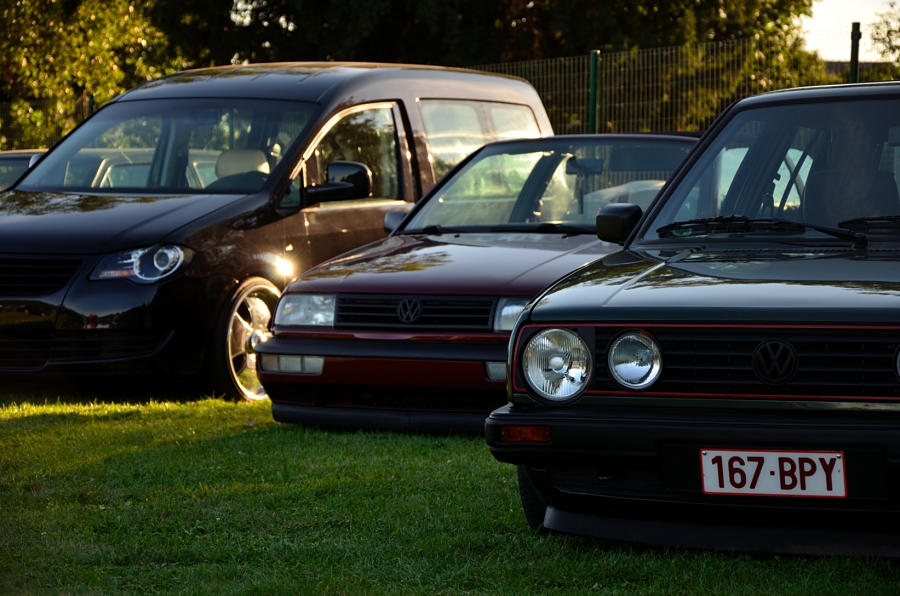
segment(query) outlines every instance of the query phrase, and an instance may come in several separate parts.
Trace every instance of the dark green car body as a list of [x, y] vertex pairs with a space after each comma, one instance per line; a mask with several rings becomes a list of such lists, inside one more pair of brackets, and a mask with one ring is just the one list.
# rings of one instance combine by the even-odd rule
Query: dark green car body
[[724, 113], [638, 221], [633, 209], [600, 210], [597, 229], [605, 240], [617, 229], [624, 248], [565, 275], [531, 302], [512, 331], [508, 363], [508, 403], [486, 420], [486, 440], [496, 460], [517, 465], [525, 515], [533, 528], [639, 543], [730, 551], [900, 556], [900, 225], [900, 85], [845, 86], [778, 92], [739, 102]]

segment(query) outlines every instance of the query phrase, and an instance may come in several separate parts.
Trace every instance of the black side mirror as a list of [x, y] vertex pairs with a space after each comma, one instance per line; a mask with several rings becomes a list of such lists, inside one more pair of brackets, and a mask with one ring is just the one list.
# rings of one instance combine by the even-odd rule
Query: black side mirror
[[406, 212], [389, 211], [385, 213], [383, 226], [385, 231], [389, 233], [397, 229], [407, 214]]
[[327, 166], [327, 182], [316, 186], [311, 186], [306, 188], [307, 204], [314, 204], [323, 202], [352, 200], [372, 197], [372, 172], [364, 163], [344, 161], [334, 161]]
[[628, 203], [612, 203], [601, 208], [596, 217], [596, 231], [598, 238], [607, 242], [616, 243], [621, 243], [625, 241], [642, 217], [642, 210], [640, 206]]

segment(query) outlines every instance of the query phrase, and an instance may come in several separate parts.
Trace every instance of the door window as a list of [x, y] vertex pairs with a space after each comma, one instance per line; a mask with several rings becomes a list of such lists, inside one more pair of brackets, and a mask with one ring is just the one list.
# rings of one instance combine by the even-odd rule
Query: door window
[[488, 142], [518, 138], [534, 138], [540, 136], [540, 130], [533, 113], [528, 106], [490, 102], [439, 100], [432, 99], [419, 101], [420, 111], [428, 138], [435, 176], [440, 178], [468, 155]]
[[438, 179], [468, 155], [486, 143], [488, 134], [479, 117], [479, 106], [474, 102], [452, 102], [430, 100], [420, 102], [420, 108], [430, 147], [433, 168]]
[[371, 169], [373, 181], [373, 197], [402, 199], [399, 181], [398, 150], [397, 132], [391, 107], [386, 106], [356, 111], [340, 120], [326, 133], [317, 146], [314, 153], [317, 169], [317, 185], [327, 182], [327, 165], [335, 161], [350, 161], [363, 163]]
[[495, 140], [505, 140], [523, 138], [533, 138], [541, 136], [532, 110], [527, 106], [507, 104], [495, 104], [487, 103], [489, 119], [495, 134]]

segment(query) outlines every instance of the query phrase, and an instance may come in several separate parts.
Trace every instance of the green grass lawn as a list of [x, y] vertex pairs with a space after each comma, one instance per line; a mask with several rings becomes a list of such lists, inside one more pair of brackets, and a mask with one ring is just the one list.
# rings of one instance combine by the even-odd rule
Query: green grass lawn
[[494, 462], [481, 438], [322, 431], [272, 422], [269, 403], [235, 404], [212, 399], [165, 401], [142, 398], [131, 404], [105, 398], [50, 399], [10, 395], [0, 397], [0, 594], [363, 594], [835, 594], [900, 594], [900, 563], [875, 559], [756, 557], [633, 548], [573, 537], [535, 535], [529, 531], [519, 507], [514, 468]]

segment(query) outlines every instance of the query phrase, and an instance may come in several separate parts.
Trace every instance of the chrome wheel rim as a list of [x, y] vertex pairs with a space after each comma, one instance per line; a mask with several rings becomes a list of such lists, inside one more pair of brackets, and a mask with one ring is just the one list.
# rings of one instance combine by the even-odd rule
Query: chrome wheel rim
[[259, 400], [266, 399], [267, 395], [257, 376], [255, 346], [267, 333], [270, 320], [280, 294], [276, 288], [267, 285], [259, 284], [248, 288], [236, 299], [229, 318], [229, 326], [227, 332], [227, 351], [229, 371], [233, 382], [246, 400]]

